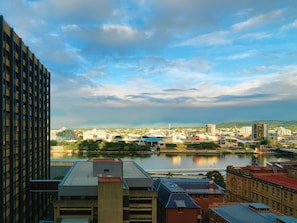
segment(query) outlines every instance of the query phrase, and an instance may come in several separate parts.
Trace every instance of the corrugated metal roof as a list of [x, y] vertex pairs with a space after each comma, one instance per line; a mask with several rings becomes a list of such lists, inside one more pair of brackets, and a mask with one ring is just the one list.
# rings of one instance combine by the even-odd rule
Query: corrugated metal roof
[[280, 216], [276, 218], [281, 221], [283, 223], [297, 223], [297, 219], [291, 216]]
[[[211, 208], [212, 212], [213, 211], [230, 223], [239, 223], [237, 222], [246, 223], [256, 222], [267, 223], [272, 223], [276, 222], [276, 219], [278, 219], [285, 223], [296, 223], [297, 219], [290, 216], [279, 216], [275, 214], [266, 210], [270, 208], [270, 207], [264, 204], [260, 203], [243, 203], [241, 204], [222, 205], [216, 208]], [[253, 208], [257, 209], [257, 211], [256, 212]], [[260, 210], [263, 209], [263, 211]]]
[[223, 205], [216, 208], [211, 208], [213, 211], [222, 217], [227, 221], [231, 223], [239, 223], [237, 222], [248, 223], [255, 222], [268, 223], [275, 222], [278, 217], [280, 217], [271, 212], [267, 212], [267, 211], [263, 212], [259, 212], [255, 211], [248, 206], [252, 204], [255, 207], [267, 207], [266, 205], [258, 203], [259, 204], [253, 203], [246, 203], [242, 204], [224, 205]]
[[255, 178], [272, 183], [276, 184], [280, 186], [286, 187], [292, 189], [297, 190], [297, 180], [289, 177], [278, 175], [270, 175], [268, 176], [259, 176], [255, 177]]

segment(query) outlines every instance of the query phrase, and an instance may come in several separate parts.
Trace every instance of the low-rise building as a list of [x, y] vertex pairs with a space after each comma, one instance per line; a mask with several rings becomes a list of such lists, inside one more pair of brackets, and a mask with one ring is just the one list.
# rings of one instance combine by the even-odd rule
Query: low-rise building
[[264, 204], [260, 203], [240, 203], [238, 204], [217, 204], [210, 208], [209, 215], [209, 223], [233, 223], [244, 222], [279, 223], [296, 223], [297, 219], [291, 216], [285, 216], [278, 212], [273, 211], [270, 207]]
[[83, 133], [83, 140], [95, 140], [93, 141], [100, 140], [106, 140], [107, 138], [107, 134], [105, 130], [101, 130], [93, 129], [92, 130], [88, 130]]
[[265, 167], [252, 166], [240, 167], [227, 166], [227, 177], [226, 198], [227, 202], [261, 202], [286, 215], [290, 215], [297, 218], [297, 202], [293, 202], [297, 200], [297, 180], [295, 176], [296, 174], [296, 163], [285, 163], [281, 164], [277, 163], [272, 163], [272, 165]]
[[158, 223], [193, 223], [202, 222], [205, 214], [209, 207], [209, 205], [215, 202], [223, 202], [224, 198], [224, 190], [210, 179], [179, 179], [171, 178], [169, 179], [157, 179], [154, 184], [155, 189], [158, 191]]
[[157, 215], [156, 209], [157, 205], [157, 194], [153, 187], [153, 179], [143, 169], [134, 162], [130, 161], [122, 161], [118, 159], [95, 159], [91, 161], [86, 161], [76, 162], [60, 184], [58, 190], [58, 199], [54, 203], [54, 222], [57, 223], [63, 220], [74, 218], [79, 218], [88, 219], [92, 222], [109, 223], [134, 223], [139, 222], [156, 223]]

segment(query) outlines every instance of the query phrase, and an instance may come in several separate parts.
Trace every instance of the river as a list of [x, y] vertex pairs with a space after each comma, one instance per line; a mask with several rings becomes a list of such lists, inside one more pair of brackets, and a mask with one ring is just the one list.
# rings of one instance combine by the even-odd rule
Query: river
[[[162, 154], [138, 155], [119, 155], [121, 154], [113, 155], [93, 155], [92, 157], [88, 156], [70, 155], [66, 155], [58, 158], [67, 159], [83, 159], [95, 157], [100, 158], [119, 158], [125, 161], [134, 161], [144, 169], [147, 170], [181, 170], [179, 169], [197, 170], [201, 169], [202, 170], [225, 170], [228, 165], [239, 166], [243, 166], [250, 165], [254, 164], [262, 166], [266, 166], [268, 162], [281, 162], [285, 161], [296, 160], [297, 157], [292, 155], [264, 155], [242, 154], [231, 154], [209, 155], [200, 155], [178, 154], [166, 154], [160, 153]], [[57, 160], [58, 157], [52, 157], [53, 160]]]

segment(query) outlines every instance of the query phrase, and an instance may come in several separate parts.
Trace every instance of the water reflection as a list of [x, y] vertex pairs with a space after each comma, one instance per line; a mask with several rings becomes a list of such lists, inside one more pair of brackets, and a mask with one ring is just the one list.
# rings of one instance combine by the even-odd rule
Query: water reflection
[[172, 164], [175, 166], [180, 166], [181, 164], [181, 156], [173, 156], [172, 159]]
[[75, 159], [80, 158], [90, 158], [94, 157], [99, 158], [118, 158], [129, 161], [134, 161], [142, 167], [142, 168], [150, 170], [155, 169], [208, 169], [225, 169], [228, 165], [239, 166], [254, 165], [258, 165], [265, 166], [268, 162], [272, 162], [279, 161], [277, 162], [287, 161], [295, 159], [294, 156], [278, 155], [279, 156], [269, 155], [265, 155], [255, 156], [252, 154], [232, 154], [210, 155], [203, 155], [173, 154], [154, 154], [150, 155], [144, 154], [83, 154], [85, 155], [72, 154], [72, 156], [68, 156], [66, 153], [62, 158], [61, 154], [54, 156], [53, 153], [51, 158]]

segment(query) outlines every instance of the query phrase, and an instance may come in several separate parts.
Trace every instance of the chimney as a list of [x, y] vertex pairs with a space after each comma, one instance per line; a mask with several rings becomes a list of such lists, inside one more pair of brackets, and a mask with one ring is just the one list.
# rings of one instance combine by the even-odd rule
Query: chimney
[[214, 190], [213, 185], [214, 187], [214, 177], [212, 177], [212, 178], [209, 182], [209, 190], [212, 191]]

